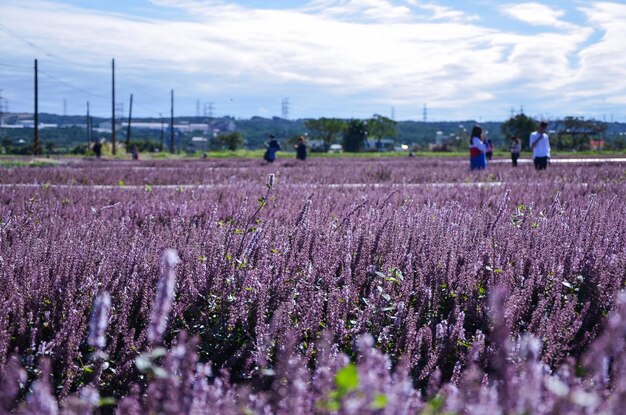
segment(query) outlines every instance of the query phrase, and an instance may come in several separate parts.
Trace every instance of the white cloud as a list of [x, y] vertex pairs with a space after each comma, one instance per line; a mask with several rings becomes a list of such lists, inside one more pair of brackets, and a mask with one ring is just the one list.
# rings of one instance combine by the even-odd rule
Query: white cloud
[[565, 11], [552, 8], [543, 4], [534, 2], [529, 2], [527, 3], [509, 4], [501, 7], [501, 11], [505, 14], [509, 16], [529, 24], [537, 26], [547, 26], [562, 29], [572, 29], [576, 27], [560, 19], [565, 15]]
[[[525, 34], [513, 33], [476, 24], [477, 16], [429, 2], [409, 0], [400, 3], [386, 0], [317, 0], [297, 9], [254, 9], [223, 1], [155, 0], [159, 7], [174, 7], [186, 13], [187, 19], [166, 20], [100, 12], [61, 4], [50, 0], [27, 1], [4, 0], [1, 22], [52, 55], [65, 57], [58, 70], [77, 70], [76, 83], [82, 73], [91, 73], [91, 80], [102, 79], [96, 87], [106, 91], [110, 58], [115, 57], [121, 72], [120, 85], [125, 81], [162, 95], [176, 87], [178, 97], [193, 102], [200, 96], [221, 97], [233, 108], [247, 100], [254, 101], [249, 111], [269, 111], [269, 100], [289, 96], [300, 103], [303, 112], [309, 108], [350, 111], [384, 105], [420, 106], [426, 101], [430, 107], [460, 112], [487, 111], [522, 103], [553, 112], [569, 95], [575, 99], [583, 93], [588, 100], [619, 101], [617, 90], [624, 97], [625, 75], [624, 49], [626, 6], [613, 3], [595, 3], [582, 9], [588, 19], [588, 27], [578, 27], [565, 21], [565, 12], [535, 3], [508, 6], [500, 10], [522, 21], [560, 30]], [[20, 60], [32, 56], [36, 51], [12, 39], [0, 38], [0, 54]], [[605, 36], [599, 42], [589, 43], [594, 30], [604, 30]], [[612, 82], [603, 82], [603, 74], [614, 74]]]
[[429, 20], [466, 21], [464, 22], [480, 20], [479, 16], [475, 14], [469, 14], [459, 10], [437, 4], [427, 3], [417, 0], [407, 0], [409, 4], [411, 4], [416, 7], [431, 13]]
[[387, 22], [407, 21], [413, 18], [410, 9], [404, 6], [398, 6], [387, 0], [316, 0], [309, 3], [303, 10], [310, 12], [315, 12], [320, 14], [320, 15], [342, 19]]

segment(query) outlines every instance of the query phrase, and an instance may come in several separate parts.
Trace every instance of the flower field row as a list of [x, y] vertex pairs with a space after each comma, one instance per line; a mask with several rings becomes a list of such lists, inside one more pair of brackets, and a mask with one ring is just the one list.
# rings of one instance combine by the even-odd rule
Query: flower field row
[[626, 297], [619, 296], [626, 280], [626, 178], [623, 165], [556, 166], [544, 172], [498, 165], [483, 173], [471, 174], [465, 164], [433, 160], [317, 160], [303, 166], [289, 161], [269, 166], [248, 160], [162, 164], [114, 162], [42, 168], [14, 168], [3, 171], [0, 196], [0, 410], [28, 413], [88, 413], [95, 412], [138, 413], [616, 413], [626, 398], [624, 342], [626, 331]]

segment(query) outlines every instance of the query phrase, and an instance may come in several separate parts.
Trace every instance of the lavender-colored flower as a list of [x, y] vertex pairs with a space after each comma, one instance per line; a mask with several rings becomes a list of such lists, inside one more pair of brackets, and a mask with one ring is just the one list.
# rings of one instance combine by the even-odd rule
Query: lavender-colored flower
[[92, 308], [92, 312], [89, 324], [88, 344], [91, 346], [101, 350], [106, 346], [106, 340], [105, 335], [108, 325], [109, 311], [111, 304], [110, 294], [105, 291], [97, 296], [94, 300]]
[[177, 253], [174, 249], [169, 249], [164, 252], [162, 262], [162, 275], [157, 287], [156, 296], [151, 312], [147, 335], [148, 339], [151, 344], [156, 344], [161, 342], [167, 325], [167, 320], [175, 293], [175, 284], [176, 280], [175, 267], [180, 261]]
[[55, 415], [59, 413], [59, 408], [58, 403], [52, 392], [49, 379], [50, 373], [50, 365], [49, 361], [44, 359], [40, 364], [41, 375], [39, 380], [35, 381], [31, 388], [31, 391], [27, 397], [25, 403], [21, 409], [21, 413], [28, 414]]

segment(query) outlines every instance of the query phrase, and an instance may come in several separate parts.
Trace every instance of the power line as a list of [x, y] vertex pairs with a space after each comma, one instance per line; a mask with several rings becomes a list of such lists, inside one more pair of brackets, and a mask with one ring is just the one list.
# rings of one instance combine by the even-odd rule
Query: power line
[[77, 86], [72, 85], [67, 82], [57, 78], [45, 72], [38, 68], [38, 72], [49, 78], [77, 91], [99, 98], [108, 99], [108, 97], [88, 91], [84, 89], [76, 87]]
[[46, 50], [39, 46], [28, 40], [23, 36], [20, 35], [14, 31], [5, 26], [0, 23], [0, 30], [4, 32], [27, 45], [28, 46], [38, 50], [42, 52], [49, 57], [63, 60], [68, 61], [67, 59], [60, 57], [50, 53]]
[[13, 64], [9, 64], [0, 62], [0, 66], [10, 67], [22, 69], [27, 70], [25, 69], [30, 69], [30, 67], [18, 65]]

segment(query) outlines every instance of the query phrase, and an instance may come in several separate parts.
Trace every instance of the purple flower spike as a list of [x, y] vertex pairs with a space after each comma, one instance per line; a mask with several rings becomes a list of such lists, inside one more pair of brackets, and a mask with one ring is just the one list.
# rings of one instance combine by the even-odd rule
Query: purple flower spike
[[157, 289], [155, 302], [152, 308], [147, 336], [150, 343], [154, 345], [161, 342], [166, 328], [167, 320], [175, 293], [175, 284], [176, 278], [175, 271], [175, 267], [180, 261], [177, 253], [174, 249], [169, 249], [164, 252], [162, 264], [163, 264], [162, 274]]
[[89, 323], [89, 327], [88, 344], [91, 346], [101, 350], [106, 346], [105, 334], [107, 329], [108, 323], [109, 311], [111, 304], [110, 294], [105, 291], [97, 296], [94, 300], [91, 317]]

